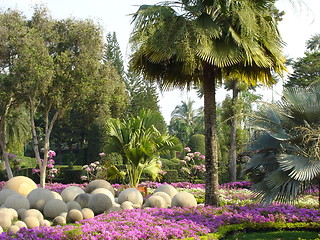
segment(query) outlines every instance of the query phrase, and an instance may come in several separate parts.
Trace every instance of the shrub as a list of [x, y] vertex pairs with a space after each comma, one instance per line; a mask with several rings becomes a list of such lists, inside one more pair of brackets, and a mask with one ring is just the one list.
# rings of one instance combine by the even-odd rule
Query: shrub
[[177, 182], [178, 180], [178, 171], [176, 170], [164, 170], [166, 173], [161, 180], [161, 182], [172, 183]]
[[198, 152], [205, 153], [205, 136], [201, 134], [194, 134], [190, 139], [187, 145], [188, 146], [192, 149], [193, 152]]

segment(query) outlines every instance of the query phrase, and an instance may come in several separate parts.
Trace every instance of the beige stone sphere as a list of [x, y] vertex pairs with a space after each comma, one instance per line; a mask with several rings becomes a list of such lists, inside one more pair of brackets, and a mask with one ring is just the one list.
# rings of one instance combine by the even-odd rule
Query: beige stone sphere
[[193, 194], [186, 192], [179, 192], [173, 197], [171, 205], [172, 207], [176, 206], [177, 207], [195, 207], [197, 206], [197, 202]]
[[66, 221], [70, 223], [78, 222], [82, 220], [83, 220], [83, 215], [81, 211], [76, 209], [73, 209], [69, 211], [66, 218]]
[[143, 202], [143, 197], [142, 195], [137, 189], [133, 188], [128, 188], [126, 189], [125, 189], [119, 194], [118, 199], [118, 203], [121, 204], [126, 201], [128, 201], [132, 203], [134, 208], [139, 208], [142, 206]]
[[94, 195], [98, 193], [101, 193], [106, 195], [109, 196], [113, 203], [115, 203], [115, 198], [113, 194], [109, 189], [103, 188], [98, 188], [91, 192], [91, 195]]
[[171, 206], [171, 202], [172, 200], [169, 195], [165, 192], [159, 192], [161, 191], [154, 193], [153, 196], [161, 196], [165, 200], [167, 207], [170, 207]]
[[3, 189], [10, 189], [15, 191], [25, 197], [33, 190], [37, 188], [37, 184], [31, 179], [27, 177], [23, 176], [17, 176], [8, 180], [3, 187]]
[[179, 192], [171, 185], [167, 184], [163, 184], [156, 188], [154, 192], [156, 193], [157, 192], [163, 192], [167, 193], [170, 197], [171, 199]]
[[19, 226], [16, 225], [12, 225], [8, 228], [8, 232], [16, 233], [20, 230]]
[[21, 221], [17, 221], [13, 224], [19, 227], [20, 228], [27, 228], [27, 224], [26, 226], [25, 222]]
[[53, 219], [53, 224], [54, 226], [59, 225], [65, 225], [66, 223], [66, 219], [65, 218], [61, 216], [58, 216]]
[[72, 201], [74, 200], [76, 196], [82, 193], [84, 193], [84, 190], [77, 186], [68, 186], [70, 187], [66, 187], [61, 193], [61, 196], [63, 200], [63, 201], [67, 203], [67, 202]]
[[40, 221], [40, 226], [45, 226], [50, 227], [51, 225], [50, 221], [49, 221], [45, 219]]
[[83, 213], [83, 219], [87, 219], [94, 218], [94, 212], [89, 208], [83, 208], [82, 210], [81, 208], [82, 215]]
[[32, 216], [28, 216], [27, 218], [26, 216], [24, 220], [23, 220], [29, 229], [36, 228], [34, 227], [38, 227], [40, 226], [40, 222], [39, 221], [36, 217]]
[[39, 210], [35, 209], [29, 209], [25, 211], [24, 214], [24, 218], [21, 219], [23, 220], [27, 217], [28, 217], [32, 216], [37, 218], [40, 221], [44, 219], [44, 216], [43, 215]]
[[153, 195], [149, 197], [146, 201], [144, 205], [144, 207], [149, 207], [166, 208], [167, 206], [167, 204], [165, 200], [162, 196], [158, 195]]
[[5, 230], [7, 230], [12, 224], [11, 215], [9, 213], [1, 212], [0, 213], [0, 226]]
[[112, 186], [108, 181], [101, 179], [96, 179], [96, 180], [89, 182], [89, 184], [85, 187], [85, 191], [86, 193], [90, 193], [96, 189], [99, 188], [105, 188], [109, 190], [114, 196], [115, 194], [114, 190]]
[[134, 209], [133, 204], [133, 203], [129, 201], [125, 201], [121, 203], [120, 208], [124, 210], [125, 209]]

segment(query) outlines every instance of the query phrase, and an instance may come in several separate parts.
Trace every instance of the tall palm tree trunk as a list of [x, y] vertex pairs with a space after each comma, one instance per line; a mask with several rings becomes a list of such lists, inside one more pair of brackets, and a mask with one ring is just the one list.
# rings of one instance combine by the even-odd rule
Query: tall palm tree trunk
[[218, 191], [219, 184], [218, 181], [218, 151], [217, 138], [216, 111], [215, 88], [215, 72], [213, 67], [208, 64], [204, 64], [203, 68], [204, 76], [203, 86], [204, 90], [204, 110], [205, 132], [206, 164], [206, 174], [205, 205], [211, 205], [216, 206], [219, 204]]
[[232, 113], [231, 112], [230, 141], [231, 141], [230, 146], [229, 171], [230, 179], [231, 183], [236, 181], [236, 163], [237, 157], [236, 140], [237, 136], [236, 133], [237, 125], [236, 108], [237, 98], [238, 100], [239, 86], [238, 88], [239, 83], [237, 79], [233, 81], [232, 92], [233, 92], [232, 99], [232, 105], [231, 109]]

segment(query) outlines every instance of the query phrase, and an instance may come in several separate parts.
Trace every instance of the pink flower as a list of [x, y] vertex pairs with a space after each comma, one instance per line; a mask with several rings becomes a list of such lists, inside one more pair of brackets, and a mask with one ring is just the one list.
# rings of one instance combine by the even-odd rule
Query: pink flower
[[103, 157], [107, 155], [103, 152], [102, 152], [98, 154], [100, 155], [98, 156]]
[[53, 150], [49, 150], [48, 153], [48, 157], [51, 158], [55, 157], [56, 155], [56, 154]]
[[183, 149], [185, 150], [183, 151], [187, 152], [191, 152], [191, 151], [190, 147], [187, 147]]
[[184, 159], [186, 161], [190, 161], [192, 159], [188, 156], [185, 156]]

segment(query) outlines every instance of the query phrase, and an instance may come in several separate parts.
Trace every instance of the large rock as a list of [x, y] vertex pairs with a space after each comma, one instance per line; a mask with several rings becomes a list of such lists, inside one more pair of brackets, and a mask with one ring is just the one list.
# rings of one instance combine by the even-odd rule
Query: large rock
[[46, 218], [50, 218], [53, 219], [58, 216], [63, 212], [67, 212], [68, 210], [67, 204], [63, 201], [58, 199], [52, 199], [48, 201], [44, 207], [43, 213]]
[[89, 182], [90, 183], [86, 186], [85, 191], [86, 193], [90, 193], [94, 191], [95, 189], [100, 188], [105, 188], [109, 190], [114, 196], [115, 194], [114, 190], [112, 186], [108, 181], [100, 179], [96, 179], [96, 180]]
[[165, 200], [167, 207], [170, 207], [171, 206], [171, 202], [172, 200], [168, 194], [164, 192], [159, 192], [161, 191], [154, 193], [153, 196], [159, 196], [163, 197], [164, 201]]
[[17, 192], [11, 189], [4, 189], [0, 191], [0, 206], [3, 205], [8, 197], [13, 194], [16, 194]]
[[39, 188], [32, 190], [28, 195], [27, 197], [30, 203], [30, 208], [36, 209], [42, 212], [45, 205], [48, 201], [55, 198], [55, 195], [49, 189], [43, 188]]
[[69, 211], [66, 217], [66, 221], [69, 223], [79, 222], [79, 221], [83, 220], [83, 215], [81, 211], [76, 209], [73, 209]]
[[96, 193], [98, 194], [93, 195], [91, 199], [89, 200], [88, 207], [96, 214], [100, 214], [109, 209], [113, 206], [113, 203], [111, 199], [107, 195], [100, 193]]
[[142, 195], [137, 189], [133, 188], [127, 188], [120, 193], [118, 197], [118, 203], [121, 204], [126, 201], [128, 201], [132, 203], [134, 208], [140, 208], [142, 205], [143, 201], [143, 197]]
[[197, 206], [197, 202], [193, 194], [186, 192], [178, 192], [173, 198], [171, 204], [172, 207], [176, 206], [177, 207], [195, 207]]
[[35, 182], [31, 179], [27, 177], [23, 176], [17, 176], [8, 180], [3, 187], [3, 189], [10, 189], [15, 191], [25, 197], [33, 190], [37, 188], [37, 186]]
[[28, 199], [24, 196], [21, 195], [17, 193], [9, 196], [3, 205], [4, 207], [8, 208], [12, 208], [16, 210], [16, 211], [22, 208], [27, 209], [31, 208], [30, 207], [30, 204]]
[[156, 193], [157, 192], [163, 192], [167, 193], [170, 197], [172, 199], [178, 192], [172, 185], [164, 184], [156, 188], [154, 192]]
[[165, 200], [162, 196], [158, 195], [153, 195], [149, 197], [146, 201], [144, 205], [144, 207], [149, 207], [166, 208], [167, 206], [167, 204]]
[[64, 202], [66, 203], [70, 201], [73, 201], [79, 194], [84, 193], [84, 190], [77, 186], [70, 186], [66, 188], [61, 192], [61, 196]]
[[77, 196], [74, 200], [75, 201], [82, 207], [80, 208], [87, 208], [88, 206], [89, 201], [92, 196], [91, 194], [87, 193], [82, 193], [78, 195]]
[[96, 195], [94, 194], [101, 193], [107, 195], [112, 201], [114, 205], [115, 201], [115, 198], [112, 192], [109, 190], [105, 188], [98, 188], [91, 192], [91, 195]]

